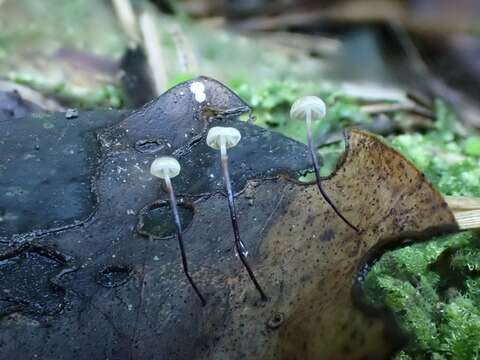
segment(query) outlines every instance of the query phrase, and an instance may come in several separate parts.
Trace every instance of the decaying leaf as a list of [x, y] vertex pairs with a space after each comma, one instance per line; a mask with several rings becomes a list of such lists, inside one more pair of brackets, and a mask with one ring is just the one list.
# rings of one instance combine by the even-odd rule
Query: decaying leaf
[[[238, 114], [249, 110], [246, 104], [222, 85], [207, 78], [195, 79], [205, 86], [206, 101], [198, 102], [190, 88], [192, 81], [179, 85], [131, 115], [118, 112], [79, 114], [78, 118], [50, 117], [0, 121], [0, 131], [10, 133], [8, 140], [0, 139], [2, 174], [0, 205], [2, 212], [1, 232], [0, 295], [0, 342], [5, 358], [38, 358], [187, 359], [338, 359], [385, 358], [399, 345], [386, 339], [388, 325], [385, 318], [362, 312], [359, 277], [365, 264], [387, 246], [457, 229], [457, 223], [442, 197], [408, 161], [370, 134], [354, 130], [346, 132], [347, 153], [332, 176], [324, 180], [325, 188], [343, 214], [363, 231], [359, 234], [347, 226], [324, 201], [315, 184], [301, 184], [295, 177], [311, 167], [306, 146], [238, 120]], [[236, 189], [240, 231], [250, 253], [250, 263], [270, 300], [262, 302], [233, 250], [233, 234], [224, 195], [218, 154], [205, 145], [206, 130], [215, 125], [236, 126], [242, 133], [242, 143], [230, 151], [232, 179]], [[190, 271], [208, 302], [203, 308], [183, 274], [162, 185], [147, 172], [152, 159], [162, 155], [175, 155], [184, 169], [174, 181], [180, 205]], [[26, 123], [33, 126], [28, 142], [24, 140]], [[66, 153], [63, 148], [74, 143], [77, 147]], [[66, 156], [72, 156], [63, 170]], [[27, 171], [38, 163], [36, 171]]]

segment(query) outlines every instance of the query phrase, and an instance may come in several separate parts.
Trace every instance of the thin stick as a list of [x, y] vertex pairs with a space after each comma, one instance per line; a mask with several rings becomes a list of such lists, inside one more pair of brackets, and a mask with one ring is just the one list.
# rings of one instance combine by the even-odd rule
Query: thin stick
[[181, 28], [178, 24], [175, 24], [169, 28], [168, 31], [171, 37], [175, 44], [177, 55], [178, 62], [178, 66], [181, 72], [196, 74], [198, 73], [198, 64], [189, 42], [186, 38]]
[[162, 53], [161, 43], [157, 28], [155, 19], [153, 15], [147, 12], [145, 12], [140, 15], [139, 21], [140, 29], [142, 35], [144, 47], [150, 71], [152, 76], [156, 94], [159, 95], [165, 91], [167, 82], [167, 78], [164, 56]]
[[169, 192], [170, 202], [171, 207], [174, 217], [174, 221], [176, 228], [177, 237], [181, 254], [183, 269], [186, 276], [191, 285], [201, 301], [203, 307], [207, 304], [205, 299], [197, 287], [194, 281], [190, 275], [188, 270], [188, 266], [184, 246], [181, 223], [178, 212], [177, 204], [176, 199], [171, 182], [169, 177], [165, 177], [165, 181], [168, 194]]
[[358, 228], [348, 221], [339, 211], [324, 190], [322, 185], [321, 180], [318, 161], [317, 155], [314, 148], [312, 136], [311, 125], [311, 115], [308, 111], [306, 120], [307, 128], [307, 133], [308, 145], [313, 164], [316, 178], [316, 182], [320, 192], [326, 201], [340, 218], [350, 227], [358, 233], [360, 232]]
[[472, 229], [476, 229], [480, 228], [480, 198], [473, 197], [455, 196], [445, 196], [445, 199], [450, 209], [453, 213], [456, 220], [461, 230]]
[[480, 210], [472, 210], [468, 211], [454, 212], [454, 216], [456, 221], [458, 224], [460, 229], [463, 230], [472, 229], [476, 229], [480, 228]]
[[120, 23], [124, 31], [135, 44], [140, 43], [140, 37], [138, 28], [137, 19], [135, 13], [129, 0], [112, 0], [113, 7]]
[[237, 253], [241, 260], [248, 273], [251, 280], [260, 294], [263, 301], [269, 300], [261, 287], [256, 278], [245, 256], [243, 243], [240, 237], [240, 233], [238, 224], [237, 219], [237, 214], [234, 201], [234, 197], [229, 174], [228, 163], [228, 156], [226, 151], [226, 147], [223, 142], [221, 145], [221, 161], [224, 179], [228, 197], [228, 202], [232, 224], [235, 240], [235, 245]]
[[406, 104], [398, 103], [394, 104], [390, 103], [378, 103], [374, 104], [361, 106], [361, 110], [366, 113], [372, 115], [384, 113], [389, 113], [401, 111], [407, 111], [417, 115], [425, 117], [429, 119], [434, 118], [434, 114], [431, 110], [420, 107], [414, 104]]

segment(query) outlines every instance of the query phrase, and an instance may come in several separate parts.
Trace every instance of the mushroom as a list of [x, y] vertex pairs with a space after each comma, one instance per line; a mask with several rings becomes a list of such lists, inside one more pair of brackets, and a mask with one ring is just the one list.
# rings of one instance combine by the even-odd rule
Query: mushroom
[[234, 235], [235, 248], [237, 253], [246, 269], [251, 280], [260, 294], [262, 298], [265, 302], [268, 298], [258, 282], [246, 258], [247, 253], [246, 252], [245, 247], [240, 237], [240, 233], [237, 218], [238, 218], [235, 205], [234, 196], [231, 183], [228, 165], [228, 158], [227, 149], [236, 146], [241, 139], [241, 134], [236, 128], [228, 127], [212, 127], [208, 132], [206, 141], [208, 146], [216, 150], [220, 150], [222, 170], [227, 193], [228, 202]]
[[203, 307], [206, 305], [206, 301], [199, 290], [188, 271], [188, 267], [184, 245], [181, 224], [177, 206], [176, 198], [171, 181], [171, 178], [175, 177], [180, 173], [181, 167], [179, 163], [175, 158], [166, 156], [168, 157], [160, 157], [155, 159], [152, 163], [150, 169], [150, 173], [154, 176], [164, 180], [170, 200], [170, 204], [173, 215], [176, 228], [177, 239], [178, 239], [182, 262], [184, 272], [188, 280], [201, 301]]
[[290, 112], [290, 117], [295, 120], [303, 120], [306, 122], [308, 145], [314, 168], [316, 178], [316, 182], [320, 192], [326, 201], [340, 218], [350, 227], [358, 233], [359, 229], [346, 219], [340, 212], [326, 193], [322, 186], [320, 172], [319, 168], [320, 168], [316, 152], [313, 144], [311, 124], [313, 120], [322, 119], [326, 114], [326, 106], [322, 99], [315, 96], [306, 96], [296, 100], [292, 106]]

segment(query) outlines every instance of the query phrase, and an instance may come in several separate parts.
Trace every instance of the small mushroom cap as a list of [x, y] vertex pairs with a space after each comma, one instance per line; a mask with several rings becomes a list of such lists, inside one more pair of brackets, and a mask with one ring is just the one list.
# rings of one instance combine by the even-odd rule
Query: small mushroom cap
[[215, 149], [220, 149], [222, 138], [225, 143], [227, 149], [237, 145], [241, 139], [241, 135], [239, 131], [235, 128], [231, 127], [212, 127], [208, 132], [206, 141], [208, 146]]
[[160, 157], [155, 159], [152, 163], [150, 169], [150, 173], [154, 176], [163, 179], [167, 178], [165, 177], [173, 178], [179, 174], [181, 167], [179, 163], [175, 158], [166, 156], [164, 157]]
[[326, 114], [326, 106], [323, 100], [318, 97], [314, 96], [306, 96], [296, 100], [292, 106], [290, 112], [290, 118], [297, 120], [305, 120], [308, 112], [310, 112], [312, 120], [323, 118]]

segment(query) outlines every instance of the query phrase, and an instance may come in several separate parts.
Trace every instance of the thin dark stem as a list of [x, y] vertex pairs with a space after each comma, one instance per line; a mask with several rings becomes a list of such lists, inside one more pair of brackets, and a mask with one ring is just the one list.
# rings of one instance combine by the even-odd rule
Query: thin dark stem
[[358, 228], [351, 223], [342, 215], [333, 202], [326, 193], [322, 186], [318, 160], [316, 151], [313, 144], [312, 135], [311, 129], [309, 125], [307, 125], [307, 133], [308, 145], [313, 164], [316, 178], [316, 182], [320, 192], [326, 201], [340, 218], [350, 227], [358, 233], [360, 232]]
[[256, 278], [245, 256], [243, 245], [242, 241], [240, 237], [240, 233], [238, 224], [233, 192], [229, 174], [228, 165], [228, 156], [221, 156], [222, 168], [226, 187], [227, 191], [228, 202], [232, 224], [234, 234], [236, 251], [248, 273], [251, 280], [260, 294], [263, 301], [269, 300], [261, 287]]
[[169, 178], [166, 178], [167, 191], [169, 194], [170, 199], [170, 203], [174, 218], [174, 222], [176, 227], [176, 232], [180, 250], [181, 254], [183, 269], [186, 276], [191, 285], [201, 301], [203, 307], [206, 305], [206, 301], [196, 285], [194, 281], [190, 275], [188, 269], [188, 265], [184, 246], [181, 223], [179, 215], [177, 205], [175, 194], [171, 183]]

